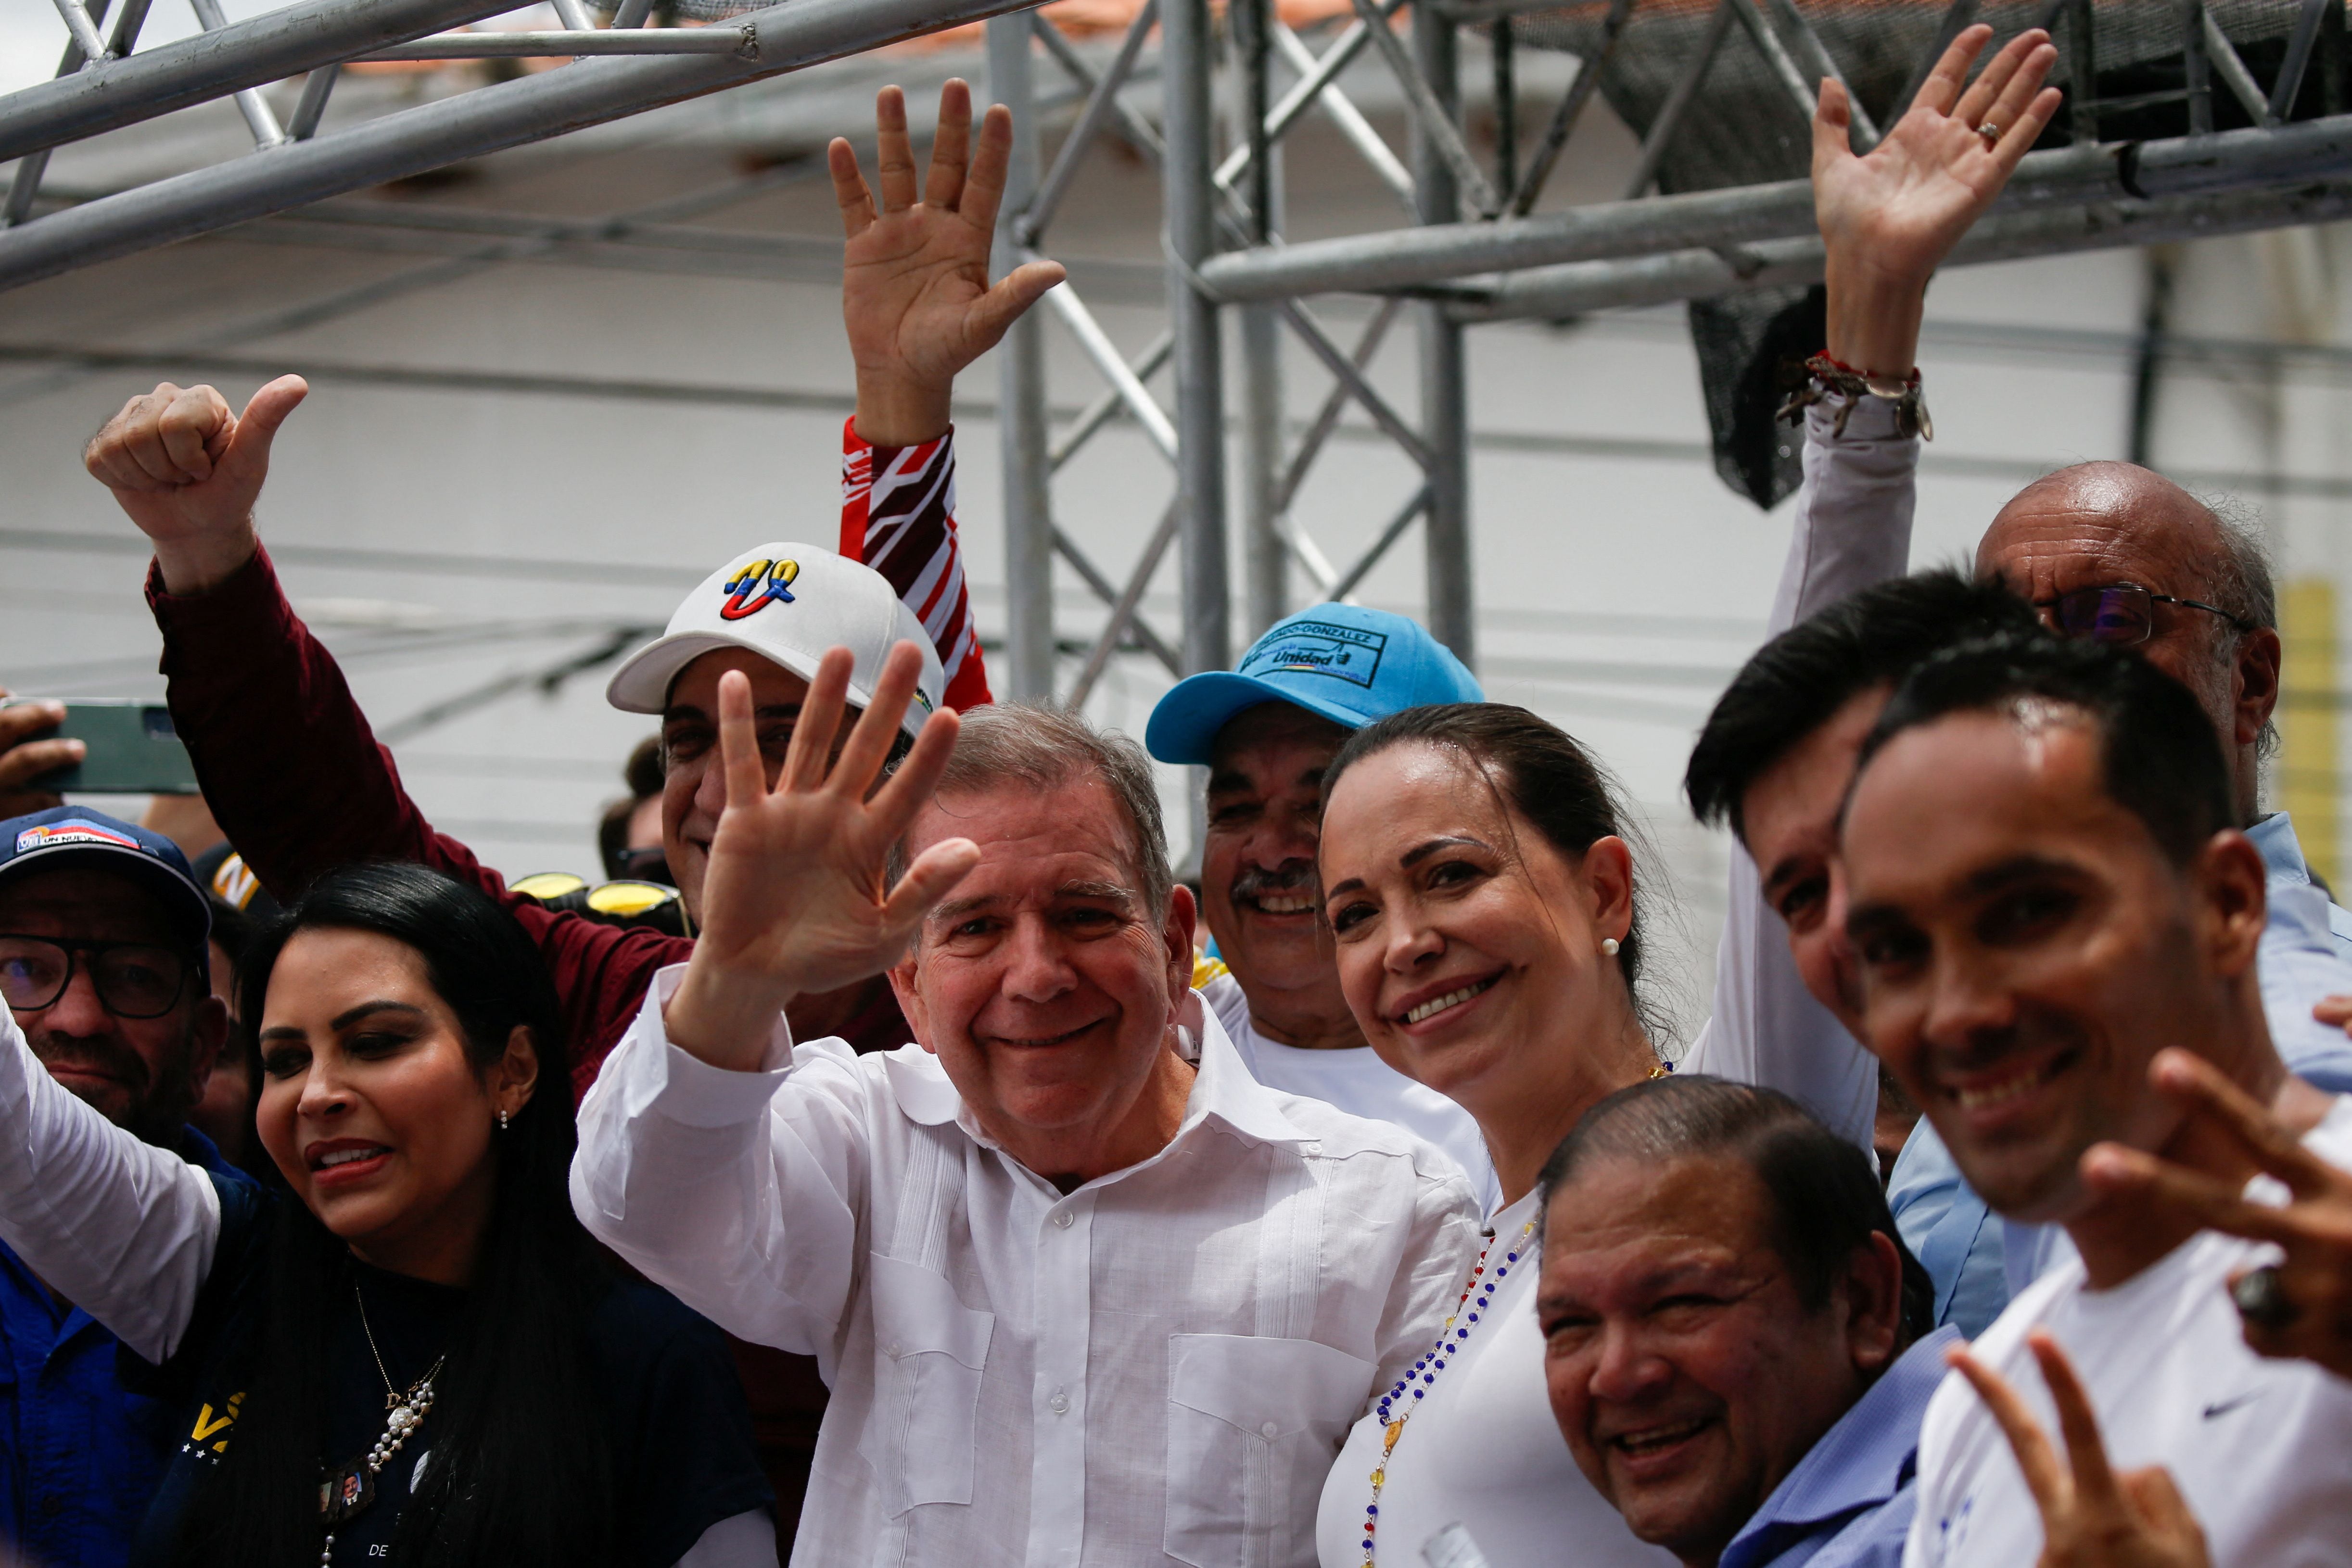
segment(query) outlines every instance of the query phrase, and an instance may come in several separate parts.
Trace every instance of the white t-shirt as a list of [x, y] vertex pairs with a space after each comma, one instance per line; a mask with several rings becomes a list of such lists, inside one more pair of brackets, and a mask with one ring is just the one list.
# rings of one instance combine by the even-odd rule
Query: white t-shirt
[[[1386, 1467], [1374, 1539], [1378, 1568], [1423, 1568], [1423, 1545], [1450, 1524], [1461, 1523], [1491, 1568], [1675, 1568], [1673, 1554], [1640, 1542], [1580, 1470], [1550, 1410], [1544, 1372], [1544, 1344], [1533, 1305], [1539, 1271], [1534, 1235], [1521, 1236], [1536, 1210], [1538, 1194], [1531, 1193], [1495, 1215], [1496, 1238], [1486, 1267], [1505, 1270], [1487, 1309], [1462, 1342], [1416, 1403]], [[1361, 1568], [1371, 1472], [1380, 1467], [1384, 1431], [1376, 1408], [1354, 1426], [1324, 1486], [1315, 1531], [1320, 1568]]]
[[[2275, 1258], [2275, 1249], [2210, 1231], [2200, 1235], [2113, 1289], [2090, 1289], [2080, 1257], [2068, 1258], [2022, 1292], [1975, 1343], [1975, 1353], [2011, 1381], [2058, 1443], [2055, 1414], [2024, 1336], [2036, 1324], [2047, 1325], [2074, 1362], [2099, 1418], [2111, 1462], [2119, 1469], [2165, 1465], [2204, 1528], [2214, 1568], [2342, 1568], [2352, 1563], [2352, 1384], [2303, 1361], [2262, 1359], [2247, 1349], [2225, 1281], [2235, 1269]], [[2043, 1538], [2039, 1512], [2002, 1433], [1969, 1386], [1954, 1373], [1938, 1389], [1925, 1418], [1919, 1458], [1919, 1505], [1905, 1555], [1906, 1568], [2014, 1568], [2035, 1562]], [[2352, 1167], [2352, 1098], [2341, 1099], [2305, 1142], [2332, 1163]]]
[[1447, 1154], [1465, 1171], [1484, 1212], [1491, 1212], [1500, 1198], [1483, 1137], [1470, 1114], [1451, 1100], [1388, 1066], [1369, 1046], [1348, 1048], [1301, 1048], [1269, 1040], [1255, 1028], [1239, 981], [1220, 966], [1197, 986], [1255, 1079], [1265, 1088], [1325, 1101], [1348, 1113], [1401, 1126]]

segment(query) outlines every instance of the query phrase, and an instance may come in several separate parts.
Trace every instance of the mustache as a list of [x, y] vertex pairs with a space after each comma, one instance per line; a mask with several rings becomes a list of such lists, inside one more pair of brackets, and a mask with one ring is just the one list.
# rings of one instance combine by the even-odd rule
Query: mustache
[[114, 1079], [125, 1087], [135, 1104], [144, 1101], [152, 1087], [151, 1071], [145, 1059], [129, 1047], [111, 1039], [61, 1037], [48, 1030], [28, 1031], [27, 1042], [38, 1060], [53, 1072], [61, 1068], [78, 1068]]
[[1294, 858], [1271, 870], [1255, 867], [1247, 868], [1236, 875], [1230, 885], [1229, 896], [1235, 900], [1256, 898], [1267, 893], [1305, 893], [1311, 896], [1318, 891], [1316, 868], [1312, 861]]

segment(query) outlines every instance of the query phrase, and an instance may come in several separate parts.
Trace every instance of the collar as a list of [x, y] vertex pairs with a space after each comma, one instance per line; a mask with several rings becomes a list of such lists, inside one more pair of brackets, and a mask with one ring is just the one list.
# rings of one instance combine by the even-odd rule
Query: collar
[[[1213, 1010], [1194, 990], [1179, 1011], [1179, 1025], [1198, 1046], [1197, 1074], [1173, 1144], [1187, 1140], [1202, 1123], [1213, 1119], [1253, 1142], [1305, 1144], [1314, 1139], [1297, 1126], [1283, 1110], [1279, 1098], [1253, 1079]], [[954, 1122], [983, 1148], [998, 1146], [972, 1117], [935, 1055], [919, 1044], [881, 1054], [888, 1083], [901, 1113], [920, 1125], [936, 1126]]]
[[1817, 1525], [1887, 1503], [1913, 1480], [1922, 1424], [1930, 1397], [1947, 1374], [1944, 1351], [1964, 1342], [1958, 1328], [1947, 1324], [1914, 1343], [1814, 1445], [1742, 1529], [1723, 1556], [1729, 1563], [1739, 1545], [1768, 1531]]
[[2273, 812], [2244, 831], [2258, 850], [2271, 874], [2299, 884], [2310, 884], [2309, 867], [2286, 811]]

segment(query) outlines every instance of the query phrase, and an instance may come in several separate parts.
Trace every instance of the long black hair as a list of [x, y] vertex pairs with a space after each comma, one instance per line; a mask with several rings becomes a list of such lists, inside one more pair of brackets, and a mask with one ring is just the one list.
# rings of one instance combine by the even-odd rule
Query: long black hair
[[[566, 1181], [576, 1136], [562, 1013], [542, 958], [515, 920], [485, 894], [414, 864], [362, 864], [324, 877], [257, 938], [240, 972], [240, 1012], [258, 1026], [275, 964], [289, 940], [305, 930], [351, 930], [386, 935], [419, 954], [434, 989], [457, 1016], [478, 1074], [499, 1060], [516, 1026], [530, 1029], [540, 1068], [533, 1093], [492, 1142], [496, 1193], [483, 1247], [437, 1382], [432, 1421], [440, 1432], [394, 1536], [393, 1561], [436, 1568], [517, 1563], [603, 1564], [614, 1556], [611, 1459], [593, 1384], [585, 1325], [612, 1279], [570, 1207]], [[177, 1554], [190, 1568], [294, 1568], [317, 1563], [322, 1532], [319, 1507], [331, 1323], [351, 1289], [351, 1253], [301, 1203], [280, 1202], [269, 1244], [257, 1370], [220, 1470], [198, 1494]]]

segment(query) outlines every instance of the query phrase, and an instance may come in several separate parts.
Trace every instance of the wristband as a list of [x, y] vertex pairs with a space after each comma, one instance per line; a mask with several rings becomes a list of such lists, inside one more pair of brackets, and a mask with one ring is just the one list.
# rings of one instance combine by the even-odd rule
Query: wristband
[[1864, 395], [1874, 395], [1893, 405], [1897, 430], [1902, 437], [1933, 440], [1932, 422], [1923, 398], [1920, 373], [1916, 367], [1903, 379], [1871, 375], [1846, 364], [1823, 352], [1805, 362], [1811, 377], [1806, 386], [1794, 393], [1779, 411], [1778, 417], [1795, 422], [1806, 407], [1823, 402], [1834, 393], [1844, 400], [1834, 416], [1833, 435], [1843, 437], [1854, 405]]

